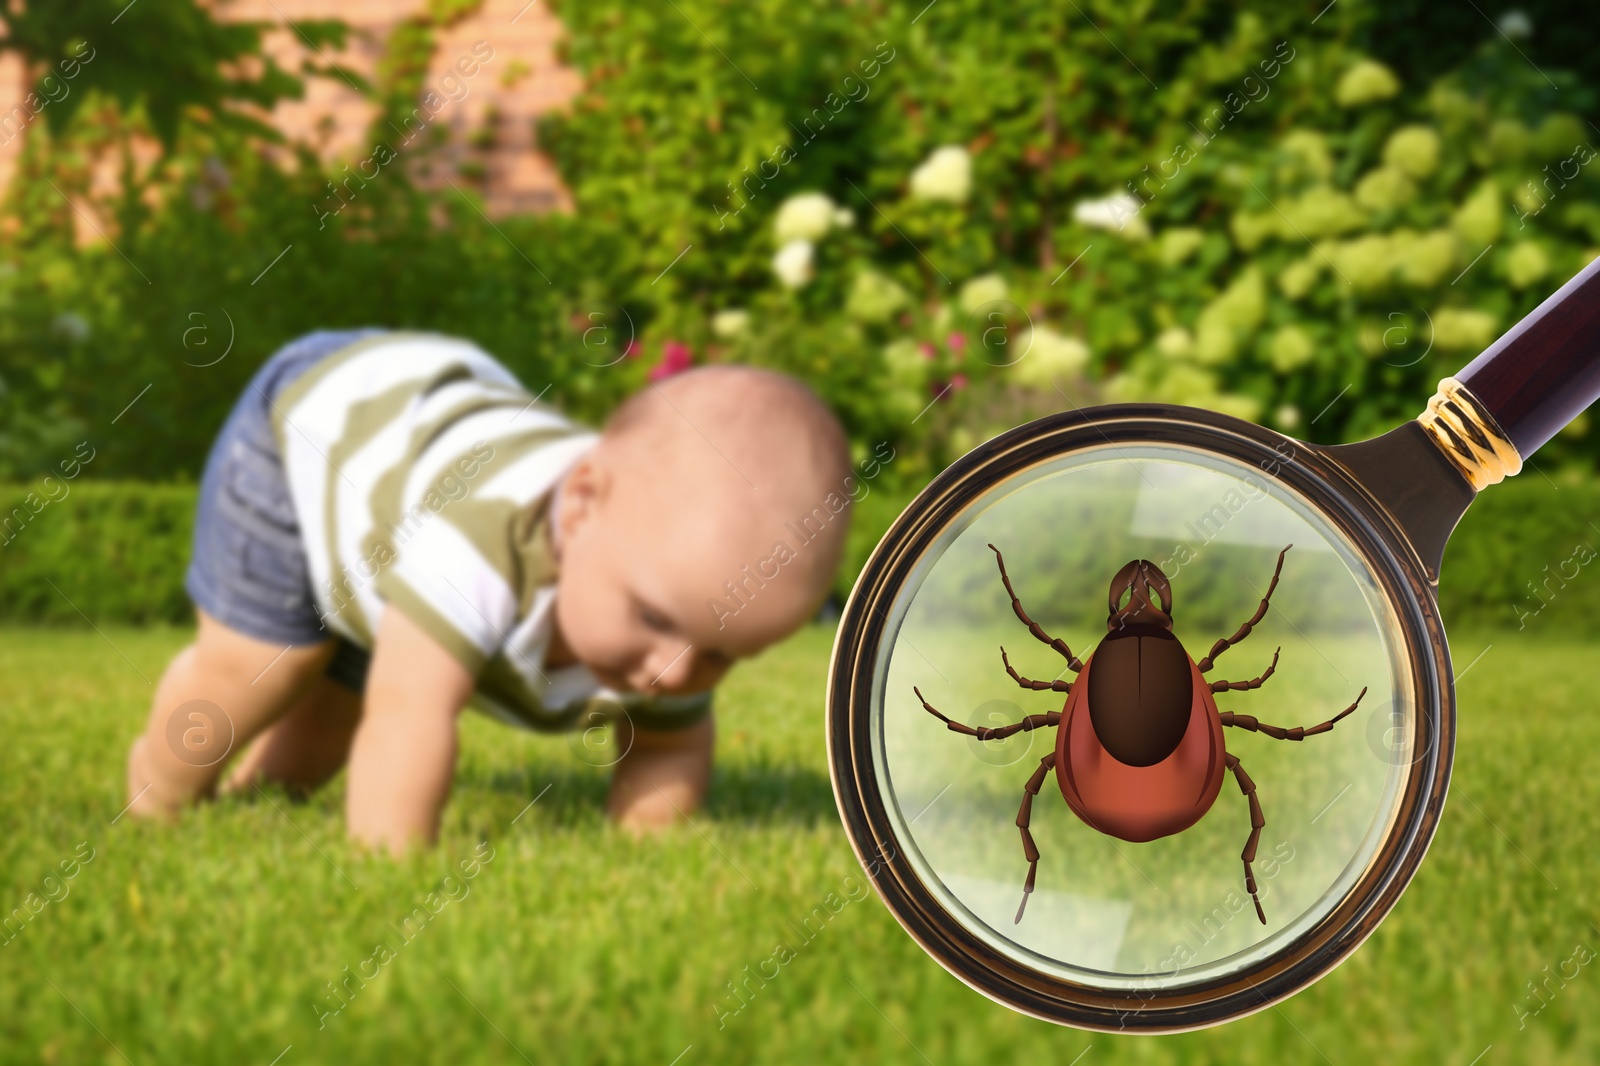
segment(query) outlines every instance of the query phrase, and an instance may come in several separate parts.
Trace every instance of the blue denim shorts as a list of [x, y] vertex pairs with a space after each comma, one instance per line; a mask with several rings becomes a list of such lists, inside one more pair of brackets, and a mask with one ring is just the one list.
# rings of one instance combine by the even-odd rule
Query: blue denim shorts
[[[274, 400], [284, 389], [323, 357], [381, 330], [314, 331], [282, 347], [257, 372], [240, 397], [210, 450], [201, 480], [191, 562], [185, 577], [185, 588], [196, 607], [233, 630], [262, 641], [287, 645], [320, 644], [331, 637], [316, 609], [303, 540], [271, 422]], [[368, 653], [338, 637], [340, 646], [328, 668], [329, 675], [360, 692]]]

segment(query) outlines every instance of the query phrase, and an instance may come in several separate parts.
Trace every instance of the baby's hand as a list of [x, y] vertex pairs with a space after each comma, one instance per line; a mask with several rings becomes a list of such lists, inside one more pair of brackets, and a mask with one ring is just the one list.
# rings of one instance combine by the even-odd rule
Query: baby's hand
[[474, 691], [474, 680], [460, 662], [393, 605], [385, 607], [375, 638], [362, 718], [352, 742], [346, 808], [348, 833], [358, 841], [399, 854], [414, 841], [432, 845], [437, 836], [440, 814], [451, 788], [457, 751], [456, 718]]

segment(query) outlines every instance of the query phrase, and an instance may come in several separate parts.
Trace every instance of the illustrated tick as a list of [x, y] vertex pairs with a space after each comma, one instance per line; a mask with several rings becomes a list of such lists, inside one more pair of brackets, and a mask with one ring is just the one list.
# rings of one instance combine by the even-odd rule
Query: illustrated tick
[[1352, 704], [1329, 720], [1308, 728], [1285, 728], [1260, 722], [1253, 716], [1218, 710], [1212, 693], [1259, 688], [1275, 671], [1281, 646], [1262, 675], [1246, 681], [1207, 681], [1204, 676], [1221, 653], [1246, 638], [1265, 615], [1290, 545], [1281, 550], [1270, 584], [1256, 611], [1231, 637], [1219, 639], [1204, 658], [1195, 663], [1173, 632], [1170, 579], [1152, 562], [1140, 558], [1125, 564], [1109, 582], [1107, 633], [1086, 660], [1079, 660], [1062, 640], [1051, 636], [1025, 612], [1007, 575], [1000, 550], [990, 543], [1016, 616], [1035, 638], [1057, 651], [1076, 675], [1075, 681], [1038, 681], [1019, 676], [1001, 647], [1004, 669], [1023, 689], [1066, 693], [1064, 708], [1003, 726], [974, 728], [947, 718], [913, 688], [924, 708], [954, 731], [987, 742], [1040, 728], [1057, 727], [1055, 750], [1043, 757], [1026, 785], [1016, 821], [1029, 867], [1014, 923], [1019, 923], [1034, 887], [1039, 853], [1030, 831], [1032, 803], [1052, 769], [1068, 806], [1091, 828], [1129, 842], [1145, 842], [1181, 832], [1198, 822], [1212, 807], [1227, 771], [1232, 773], [1249, 805], [1251, 830], [1241, 855], [1247, 887], [1262, 925], [1266, 923], [1252, 867], [1265, 821], [1253, 781], [1225, 744], [1223, 727], [1237, 727], [1291, 742], [1325, 732], [1356, 709], [1367, 690], [1364, 686]]

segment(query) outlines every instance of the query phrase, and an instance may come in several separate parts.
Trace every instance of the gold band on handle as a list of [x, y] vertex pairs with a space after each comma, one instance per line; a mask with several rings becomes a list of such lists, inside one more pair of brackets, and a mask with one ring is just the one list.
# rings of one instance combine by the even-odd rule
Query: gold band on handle
[[1519, 472], [1522, 466], [1522, 459], [1511, 441], [1480, 401], [1455, 378], [1444, 378], [1418, 422], [1447, 458], [1463, 475], [1477, 492]]

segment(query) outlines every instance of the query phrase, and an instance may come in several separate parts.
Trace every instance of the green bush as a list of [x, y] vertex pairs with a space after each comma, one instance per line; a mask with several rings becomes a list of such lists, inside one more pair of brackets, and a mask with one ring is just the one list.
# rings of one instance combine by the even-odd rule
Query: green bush
[[87, 621], [192, 622], [194, 616], [182, 583], [190, 552], [196, 495], [194, 487], [52, 479], [51, 484], [0, 485], [0, 621], [82, 625]]
[[0, 254], [0, 477], [19, 479], [39, 474], [86, 437], [100, 450], [93, 476], [163, 480], [197, 477], [210, 443], [253, 372], [279, 346], [309, 331], [374, 325], [466, 335], [490, 350], [527, 384], [580, 417], [597, 418], [644, 380], [637, 360], [602, 371], [604, 359], [583, 349], [579, 314], [584, 285], [558, 288], [543, 277], [571, 279], [610, 256], [610, 242], [566, 215], [504, 220], [495, 228], [461, 197], [433, 204], [395, 175], [381, 172], [341, 215], [320, 226], [315, 207], [328, 198], [324, 177], [310, 165], [293, 175], [246, 156], [224, 167], [183, 159], [173, 162], [178, 189], [214, 187], [208, 198], [183, 195], [147, 220], [119, 252], [104, 246], [80, 250], [47, 238]]
[[[1442, 565], [1438, 599], [1447, 630], [1482, 626], [1532, 632], [1600, 634], [1600, 569], [1592, 565], [1600, 556], [1600, 481], [1565, 476], [1558, 487], [1530, 466], [1515, 478], [1485, 490], [1471, 506], [1449, 542]], [[874, 548], [916, 492], [891, 490], [874, 493], [857, 509], [837, 589], [845, 596]], [[1103, 595], [1103, 577], [1084, 585], [1097, 603]], [[984, 580], [993, 580], [988, 561], [983, 561]], [[1079, 588], [1068, 575], [1062, 588]]]
[[[1592, 257], [1600, 245], [1589, 86], [1551, 65], [1530, 65], [1516, 43], [1482, 18], [1451, 46], [1448, 70], [1429, 59], [1395, 71], [1370, 56], [1394, 55], [1392, 30], [1415, 12], [1357, 0], [1315, 24], [1293, 7], [1216, 1], [1013, 5], [1003, 26], [978, 0], [947, 0], [911, 19], [923, 5], [866, 4], [800, 9], [771, 0], [735, 6], [700, 0], [644, 17], [620, 0], [557, 4], [572, 34], [567, 53], [590, 87], [576, 108], [544, 122], [543, 134], [585, 217], [614, 221], [629, 231], [634, 265], [618, 276], [651, 303], [650, 337], [681, 337], [716, 357], [774, 364], [807, 377], [848, 414], [857, 432], [893, 435], [913, 471], [926, 476], [989, 435], [1043, 411], [1104, 400], [1158, 400], [1217, 408], [1323, 441], [1361, 438], [1416, 412], [1440, 378], [1455, 370]], [[1581, 426], [1550, 446], [1549, 457], [1593, 460]], [[658, 286], [648, 265], [694, 249]], [[1532, 14], [1548, 42], [1556, 7]]]
[[[151, 23], [140, 5], [118, 26], [137, 33], [99, 57], [69, 98], [75, 111], [45, 110], [56, 122], [31, 126], [0, 213], [0, 479], [18, 480], [42, 474], [86, 437], [99, 449], [93, 476], [162, 481], [196, 479], [210, 443], [251, 374], [278, 347], [309, 331], [374, 325], [462, 334], [489, 349], [531, 387], [580, 417], [597, 419], [645, 380], [644, 361], [612, 359], [627, 343], [621, 312], [606, 303], [605, 265], [620, 259], [620, 241], [601, 227], [561, 214], [488, 221], [477, 189], [459, 173], [436, 195], [417, 183], [439, 164], [439, 137], [461, 100], [430, 116], [415, 111], [436, 32], [475, 7], [471, 0], [440, 0], [399, 25], [370, 92], [381, 110], [358, 154], [326, 163], [306, 146], [267, 144], [260, 124], [208, 122], [205, 113], [225, 106], [222, 98], [151, 91], [143, 45], [176, 18], [184, 25], [211, 17], [188, 2]], [[46, 59], [68, 26], [104, 0], [65, 0], [28, 15], [30, 56]], [[231, 23], [219, 44], [190, 39], [184, 62], [199, 65], [193, 50], [211, 47], [215, 63], [246, 47], [251, 25]], [[133, 141], [155, 132], [171, 149], [146, 166], [126, 155]], [[123, 160], [120, 191], [108, 194], [90, 182], [96, 166]], [[110, 239], [98, 238], [62, 194], [93, 204]], [[271, 66], [273, 91], [296, 96], [299, 83]], [[512, 62], [502, 51], [475, 75], [483, 84]], [[343, 40], [336, 23], [316, 23], [311, 43]], [[599, 334], [588, 314], [609, 312]]]
[[1529, 633], [1600, 633], [1600, 571], [1591, 565], [1600, 549], [1600, 483], [1563, 478], [1559, 486], [1527, 467], [1515, 479], [1487, 489], [1465, 514], [1444, 555], [1440, 583], [1441, 612], [1450, 627], [1482, 624], [1503, 626]]
[[[188, 623], [194, 614], [181, 584], [189, 556], [196, 491], [193, 486], [74, 481], [67, 496], [47, 504], [41, 485], [0, 486], [0, 621], [14, 623], [153, 622]], [[1530, 468], [1517, 478], [1487, 490], [1465, 515], [1446, 552], [1439, 594], [1442, 614], [1448, 627], [1486, 626], [1533, 632], [1600, 633], [1600, 571], [1590, 565], [1600, 550], [1600, 532], [1587, 516], [1600, 516], [1600, 481], [1567, 479], [1558, 487]], [[876, 544], [916, 493], [883, 480], [858, 503], [835, 595], [843, 601]], [[1093, 596], [1101, 595], [1098, 577]]]
[[[992, 433], [1073, 404], [1152, 399], [1218, 408], [1321, 441], [1359, 438], [1416, 413], [1436, 383], [1578, 269], [1600, 246], [1591, 86], [1548, 60], [1582, 54], [1588, 23], [1564, 27], [1557, 2], [1529, 6], [1538, 34], [1519, 45], [1481, 17], [1457, 24], [1462, 37], [1414, 62], [1396, 43], [1418, 6], [1347, 0], [1325, 18], [1257, 0], [1030, 0], [1009, 6], [1002, 23], [981, 0], [827, 5], [691, 0], [646, 10], [622, 0], [558, 0], [566, 56], [586, 85], [573, 106], [540, 122], [540, 137], [574, 196], [577, 214], [487, 221], [475, 205], [476, 156], [452, 163], [435, 150], [448, 114], [369, 181], [352, 175], [373, 152], [325, 164], [305, 146], [275, 147], [137, 83], [102, 93], [87, 85], [60, 129], [32, 129], [0, 226], [0, 479], [32, 477], [85, 436], [103, 450], [95, 477], [191, 480], [246, 376], [275, 348], [309, 329], [370, 325], [439, 330], [473, 337], [551, 401], [594, 421], [664, 362], [744, 361], [786, 369], [811, 383], [840, 413], [860, 454], [886, 439], [901, 453], [896, 476], [920, 482]], [[369, 92], [382, 110], [367, 143], [384, 145], [416, 101], [439, 30], [473, 4], [438, 2], [397, 27]], [[128, 162], [123, 196], [92, 196], [115, 242], [76, 243], [77, 217], [56, 189], [88, 197], [91, 173], [155, 123], [173, 149], [147, 168]], [[1597, 444], [1578, 424], [1540, 458], [1592, 468]], [[52, 34], [28, 36], [42, 62], [86, 0], [64, 0]]]

